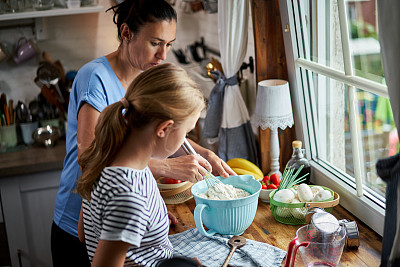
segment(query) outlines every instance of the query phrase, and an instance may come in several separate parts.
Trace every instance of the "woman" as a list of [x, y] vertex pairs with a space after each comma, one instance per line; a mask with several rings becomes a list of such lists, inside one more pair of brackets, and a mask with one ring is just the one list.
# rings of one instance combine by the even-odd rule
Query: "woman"
[[181, 146], [187, 133], [193, 129], [205, 105], [202, 93], [182, 68], [166, 63], [157, 66], [140, 74], [134, 81], [123, 98], [119, 101], [105, 108], [101, 114], [95, 129], [95, 137], [92, 143], [81, 155], [79, 161], [82, 171], [82, 175], [77, 184], [77, 191], [83, 197], [82, 213], [87, 251], [93, 266], [153, 266], [172, 257], [174, 249], [168, 238], [169, 227], [167, 209], [159, 191], [155, 180], [147, 166], [151, 158], [163, 159], [175, 153]]
[[[177, 18], [175, 10], [163, 0], [127, 0], [111, 8], [114, 12], [114, 22], [117, 26], [120, 45], [115, 52], [92, 61], [82, 67], [75, 78], [70, 97], [68, 112], [68, 122], [66, 142], [67, 150], [58, 193], [55, 204], [54, 221], [52, 227], [51, 242], [53, 262], [54, 266], [84, 266], [89, 265], [85, 245], [79, 242], [77, 230], [78, 220], [82, 200], [80, 196], [73, 192], [78, 178], [81, 174], [78, 162], [78, 158], [81, 154], [90, 144], [94, 137], [94, 129], [101, 111], [107, 106], [120, 100], [125, 94], [128, 87], [135, 78], [143, 71], [159, 64], [166, 59], [166, 55], [175, 39], [176, 25]], [[155, 177], [171, 177], [175, 179], [194, 181], [201, 180], [204, 173], [204, 167], [215, 174], [225, 177], [235, 173], [220, 158], [210, 151], [192, 143], [199, 155], [184, 155], [183, 151], [179, 151], [175, 154], [176, 158], [160, 159], [151, 159], [148, 164]]]

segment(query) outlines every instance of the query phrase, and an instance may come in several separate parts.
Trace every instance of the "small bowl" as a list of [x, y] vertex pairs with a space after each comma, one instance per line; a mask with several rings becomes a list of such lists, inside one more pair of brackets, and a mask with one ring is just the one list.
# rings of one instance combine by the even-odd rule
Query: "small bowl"
[[48, 125], [47, 126], [39, 128], [33, 133], [33, 137], [36, 143], [44, 145], [46, 147], [50, 147], [54, 146], [55, 142], [59, 139], [60, 135], [60, 130], [56, 127]]
[[270, 202], [270, 198], [269, 196], [271, 192], [275, 190], [276, 189], [261, 189], [259, 197], [261, 201], [268, 203]]

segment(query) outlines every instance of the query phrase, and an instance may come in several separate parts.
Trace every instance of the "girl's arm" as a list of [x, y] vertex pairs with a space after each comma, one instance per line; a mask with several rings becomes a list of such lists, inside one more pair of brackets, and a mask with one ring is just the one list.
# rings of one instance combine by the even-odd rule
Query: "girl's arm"
[[81, 207], [78, 223], [78, 237], [81, 243], [85, 243], [84, 227], [83, 218], [83, 208], [81, 205]]
[[111, 266], [116, 267], [123, 266], [125, 261], [126, 255], [130, 244], [122, 241], [114, 241], [100, 240], [97, 246], [95, 254], [92, 261], [92, 267], [109, 267]]

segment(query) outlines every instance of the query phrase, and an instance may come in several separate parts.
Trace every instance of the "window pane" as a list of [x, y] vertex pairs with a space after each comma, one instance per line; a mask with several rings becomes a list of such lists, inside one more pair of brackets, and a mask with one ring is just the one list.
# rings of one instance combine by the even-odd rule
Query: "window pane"
[[342, 71], [344, 71], [343, 55], [339, 18], [337, 1], [325, 0], [312, 0], [304, 9], [307, 14], [305, 15], [307, 24], [309, 24], [307, 28], [308, 29], [307, 34], [309, 38], [311, 60], [317, 63]]
[[350, 46], [356, 75], [370, 79], [378, 82], [382, 82], [384, 77], [380, 51], [380, 46], [378, 38], [377, 23], [377, 13], [376, 0], [369, 0], [365, 1], [347, 1], [347, 7], [350, 41]]
[[[356, 88], [356, 112], [358, 121], [352, 121], [349, 114], [350, 110], [349, 91], [351, 88], [344, 84], [319, 74], [313, 73], [314, 92], [318, 122], [316, 131], [318, 158], [330, 164], [347, 175], [347, 179], [354, 180], [354, 156], [352, 144], [353, 138], [358, 138], [361, 145], [360, 153], [362, 177], [363, 184], [380, 195], [384, 197], [386, 184], [377, 176], [375, 166], [378, 159], [390, 156], [396, 154], [399, 149], [399, 140], [394, 123], [389, 101], [387, 98], [381, 97]], [[350, 124], [355, 124], [357, 129], [356, 134], [352, 135]]]

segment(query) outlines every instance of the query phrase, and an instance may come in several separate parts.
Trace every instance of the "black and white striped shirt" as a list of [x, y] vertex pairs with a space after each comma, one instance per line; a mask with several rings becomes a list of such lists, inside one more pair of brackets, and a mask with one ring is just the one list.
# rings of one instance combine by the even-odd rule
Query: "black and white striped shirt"
[[90, 260], [92, 260], [99, 240], [121, 241], [126, 242], [131, 244], [126, 256], [125, 266], [155, 266], [159, 261], [172, 257], [173, 252], [173, 248], [168, 238], [169, 226], [169, 222], [166, 205], [161, 196], [154, 178], [148, 166], [142, 170], [137, 170], [124, 167], [107, 167], [102, 172], [99, 180], [94, 185], [91, 194], [91, 201], [83, 200], [83, 214], [86, 246]]

